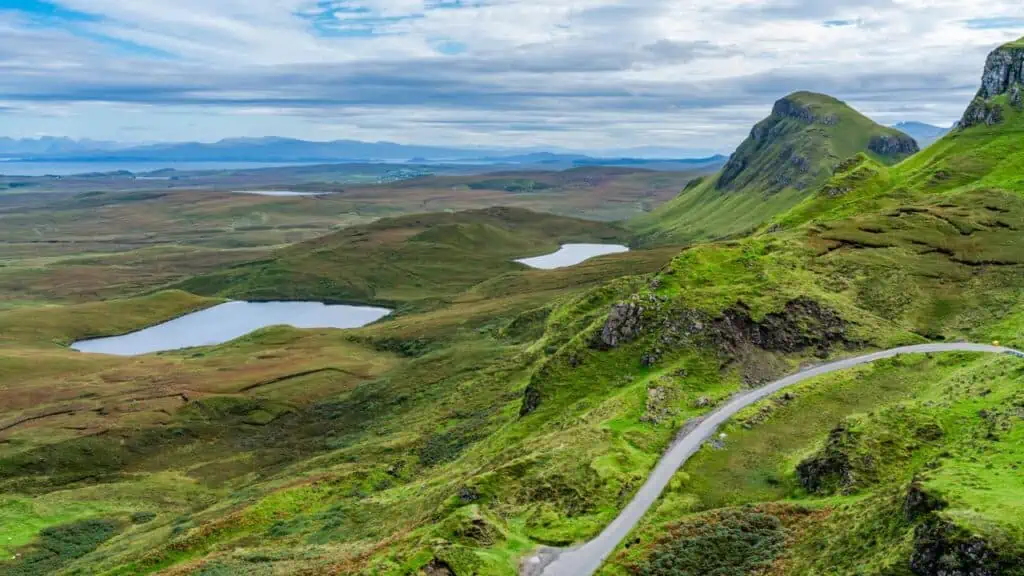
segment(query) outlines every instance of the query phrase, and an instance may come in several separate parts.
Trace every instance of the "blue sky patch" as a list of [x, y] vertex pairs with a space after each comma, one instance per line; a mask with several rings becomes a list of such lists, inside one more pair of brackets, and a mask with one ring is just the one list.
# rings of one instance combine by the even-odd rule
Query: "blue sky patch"
[[46, 0], [4, 0], [0, 10], [8, 10], [22, 13], [34, 20], [45, 20], [51, 22], [83, 22], [100, 21], [100, 17], [86, 13], [68, 9]]
[[997, 29], [1024, 29], [1024, 17], [992, 17], [988, 18], [981, 18], [971, 19], [964, 21], [965, 25], [970, 29], [980, 30]]

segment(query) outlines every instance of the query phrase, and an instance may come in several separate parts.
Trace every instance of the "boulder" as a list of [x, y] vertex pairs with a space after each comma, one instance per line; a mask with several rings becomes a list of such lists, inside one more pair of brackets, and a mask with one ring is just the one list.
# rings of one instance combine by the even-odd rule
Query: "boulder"
[[644, 308], [636, 302], [614, 304], [596, 342], [599, 348], [612, 349], [634, 340], [639, 336], [643, 329], [643, 322]]

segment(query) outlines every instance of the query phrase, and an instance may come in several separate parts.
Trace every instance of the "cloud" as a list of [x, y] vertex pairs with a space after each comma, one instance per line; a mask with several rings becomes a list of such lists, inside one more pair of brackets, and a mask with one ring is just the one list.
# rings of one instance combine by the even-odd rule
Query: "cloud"
[[919, 120], [946, 125], [958, 116], [976, 89], [986, 51], [1024, 33], [1024, 20], [991, 15], [1015, 13], [1015, 2], [948, 0], [599, 0], [211, 0], [20, 0], [15, 9], [0, 9], [0, 121], [13, 136], [44, 132], [105, 139], [202, 139], [273, 134], [296, 137], [386, 139], [422, 143], [618, 148], [641, 145], [729, 151], [783, 94], [800, 89], [827, 91], [883, 121]]

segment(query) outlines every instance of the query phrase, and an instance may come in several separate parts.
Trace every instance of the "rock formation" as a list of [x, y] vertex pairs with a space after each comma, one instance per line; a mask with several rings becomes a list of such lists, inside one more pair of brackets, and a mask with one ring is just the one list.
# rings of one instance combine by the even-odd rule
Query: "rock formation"
[[993, 126], [1000, 124], [1005, 120], [1006, 114], [1003, 104], [995, 100], [1006, 94], [1008, 103], [1018, 110], [1024, 109], [1024, 95], [1022, 95], [1022, 84], [1024, 84], [1024, 46], [1016, 43], [1001, 47], [991, 53], [987, 59], [981, 82], [981, 87], [957, 125], [957, 129], [966, 129], [980, 125]]

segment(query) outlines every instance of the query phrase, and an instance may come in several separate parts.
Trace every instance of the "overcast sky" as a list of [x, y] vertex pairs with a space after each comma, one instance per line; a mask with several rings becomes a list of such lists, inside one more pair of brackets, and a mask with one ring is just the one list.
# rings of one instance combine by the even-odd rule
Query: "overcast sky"
[[1024, 35], [1024, 17], [1018, 0], [0, 0], [0, 135], [19, 137], [54, 135], [130, 141], [213, 140], [225, 137], [277, 135], [323, 140], [344, 138], [430, 144], [498, 146], [558, 146], [582, 150], [647, 146], [730, 151], [781, 95], [800, 89], [822, 91], [843, 99], [884, 124], [913, 119], [947, 126], [957, 119], [978, 85], [985, 54], [995, 46]]

